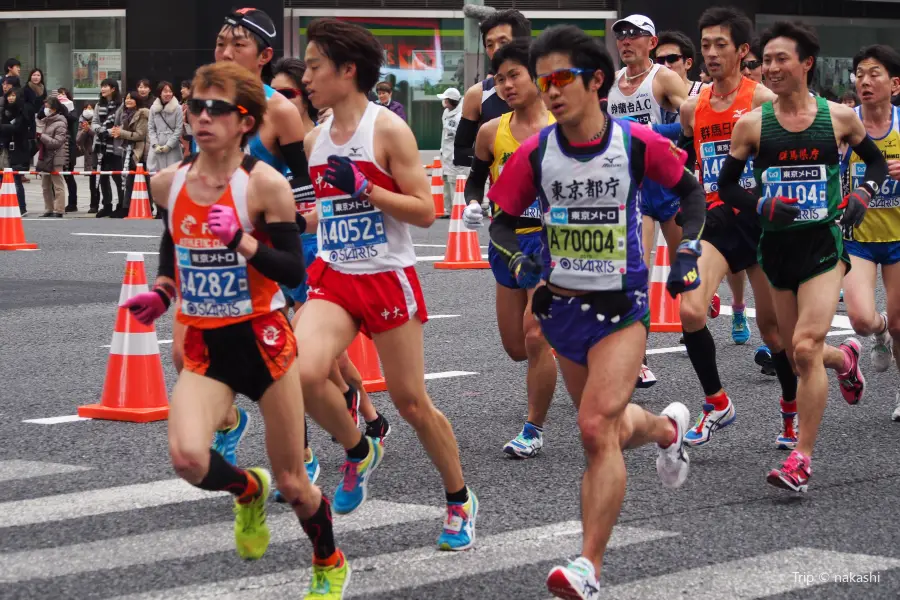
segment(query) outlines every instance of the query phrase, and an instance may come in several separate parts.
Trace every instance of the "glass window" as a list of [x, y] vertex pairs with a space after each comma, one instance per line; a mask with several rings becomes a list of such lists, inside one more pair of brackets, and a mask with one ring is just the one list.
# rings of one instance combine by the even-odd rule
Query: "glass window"
[[71, 85], [76, 99], [94, 100], [99, 97], [101, 80], [108, 78], [118, 81], [121, 89], [123, 81], [124, 50], [122, 40], [122, 32], [123, 18], [116, 17], [100, 18], [72, 19], [73, 42], [70, 60]]

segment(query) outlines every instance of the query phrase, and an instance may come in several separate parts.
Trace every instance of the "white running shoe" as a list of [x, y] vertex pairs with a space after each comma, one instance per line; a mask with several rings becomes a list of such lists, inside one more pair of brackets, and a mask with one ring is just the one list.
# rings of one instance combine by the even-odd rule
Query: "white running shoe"
[[[893, 361], [892, 340], [889, 332], [885, 326], [885, 331], [874, 335], [874, 345], [869, 356], [876, 372], [885, 372]], [[884, 323], [887, 324], [887, 315], [883, 312], [880, 316], [884, 319]]]
[[593, 564], [586, 557], [580, 557], [563, 567], [559, 566], [552, 569], [547, 578], [547, 584], [548, 590], [554, 597], [572, 600], [592, 600], [600, 598], [599, 585]]
[[653, 373], [646, 364], [642, 364], [640, 374], [636, 386], [639, 389], [646, 389], [653, 386], [657, 381], [657, 379]]
[[892, 420], [900, 423], [900, 392], [897, 392], [895, 399], [897, 403], [897, 407], [894, 411], [892, 415]]
[[676, 424], [676, 441], [666, 448], [658, 447], [658, 455], [656, 463], [658, 475], [664, 487], [671, 489], [675, 489], [681, 486], [687, 478], [690, 462], [685, 446], [684, 437], [688, 429], [690, 421], [689, 411], [685, 405], [679, 402], [673, 402], [662, 411], [661, 415], [669, 418]]

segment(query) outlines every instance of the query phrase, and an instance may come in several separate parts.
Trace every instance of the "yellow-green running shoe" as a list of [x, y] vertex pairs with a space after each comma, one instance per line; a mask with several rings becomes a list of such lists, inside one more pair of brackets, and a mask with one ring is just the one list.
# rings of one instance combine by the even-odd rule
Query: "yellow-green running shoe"
[[258, 497], [249, 503], [241, 504], [235, 498], [234, 512], [235, 516], [234, 531], [237, 552], [243, 559], [260, 559], [265, 553], [270, 541], [270, 531], [266, 521], [266, 504], [271, 488], [271, 474], [263, 468], [251, 468], [247, 470], [257, 477], [260, 483], [261, 489]]
[[337, 562], [333, 565], [318, 565], [313, 562], [312, 574], [309, 589], [303, 600], [342, 600], [349, 585], [351, 574], [351, 568], [342, 552], [337, 549], [338, 557]]

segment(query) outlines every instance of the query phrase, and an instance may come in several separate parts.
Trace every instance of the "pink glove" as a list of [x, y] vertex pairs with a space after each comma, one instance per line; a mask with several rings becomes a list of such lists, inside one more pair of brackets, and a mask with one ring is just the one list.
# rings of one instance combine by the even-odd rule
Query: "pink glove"
[[214, 204], [208, 211], [207, 221], [211, 232], [219, 238], [224, 245], [233, 251], [238, 245], [243, 235], [243, 232], [236, 214], [233, 208], [217, 204]]
[[151, 291], [139, 294], [126, 301], [123, 306], [131, 311], [135, 318], [143, 325], [151, 325], [157, 319], [164, 314], [170, 305], [171, 301], [167, 294], [157, 287]]

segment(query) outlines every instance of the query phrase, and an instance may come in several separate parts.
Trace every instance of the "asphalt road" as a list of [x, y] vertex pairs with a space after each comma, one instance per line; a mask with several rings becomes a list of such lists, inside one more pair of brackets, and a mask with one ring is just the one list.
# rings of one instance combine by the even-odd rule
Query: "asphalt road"
[[[160, 223], [69, 218], [24, 221], [27, 236], [40, 250], [0, 254], [0, 598], [301, 598], [311, 549], [293, 515], [279, 504], [270, 508], [273, 541], [263, 560], [243, 563], [233, 550], [230, 500], [178, 482], [168, 460], [165, 422], [141, 425], [95, 420], [32, 423], [27, 421], [75, 415], [78, 406], [97, 402], [101, 393], [127, 251], [156, 252]], [[780, 424], [777, 380], [760, 374], [752, 359], [759, 332], [743, 347], [732, 343], [728, 315], [711, 322], [723, 382], [737, 405], [737, 423], [691, 454], [691, 475], [675, 493], [663, 490], [655, 473], [653, 447], [627, 452], [628, 492], [602, 575], [604, 599], [897, 598], [900, 594], [900, 555], [896, 510], [900, 487], [897, 445], [900, 425], [890, 421], [897, 384], [896, 370], [875, 374], [865, 353], [869, 391], [861, 404], [850, 408], [841, 398], [833, 375], [808, 495], [798, 497], [766, 485], [765, 474], [787, 456], [773, 446]], [[383, 599], [546, 599], [544, 580], [550, 568], [578, 555], [580, 548], [579, 481], [584, 465], [573, 407], [561, 384], [547, 424], [543, 454], [530, 461], [509, 461], [500, 449], [521, 427], [525, 412], [524, 365], [511, 362], [501, 348], [494, 315], [494, 283], [489, 271], [438, 272], [428, 258], [418, 265], [430, 314], [443, 315], [426, 326], [426, 373], [470, 372], [428, 381], [429, 393], [454, 425], [468, 482], [481, 497], [477, 550], [459, 554], [438, 553], [433, 546], [441, 526], [443, 497], [439, 479], [409, 426], [401, 423], [386, 394], [372, 396], [394, 426], [383, 465], [373, 479], [368, 505], [357, 515], [336, 518], [338, 537], [355, 570], [349, 596]], [[657, 413], [675, 398], [686, 403], [695, 417], [702, 403], [701, 391], [685, 354], [677, 349], [649, 357], [660, 383], [635, 393], [634, 401]], [[313, 427], [310, 440], [322, 463], [321, 486], [331, 495], [338, 481], [341, 454], [325, 433]], [[254, 419], [239, 453], [242, 464], [266, 464], [258, 411], [243, 398]], [[448, 221], [439, 221], [429, 231], [414, 230], [419, 258], [443, 255]], [[676, 348], [677, 334], [651, 334], [650, 349]], [[176, 381], [167, 343], [160, 346], [168, 387]], [[171, 340], [171, 314], [156, 326], [160, 341]], [[156, 273], [156, 255], [145, 255], [147, 274]], [[728, 288], [722, 285], [723, 305], [730, 305]]]

